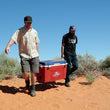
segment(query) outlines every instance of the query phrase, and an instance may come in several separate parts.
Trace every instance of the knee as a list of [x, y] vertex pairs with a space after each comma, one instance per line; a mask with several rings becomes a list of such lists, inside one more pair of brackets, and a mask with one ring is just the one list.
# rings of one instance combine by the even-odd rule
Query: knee
[[75, 65], [75, 68], [78, 69], [78, 65], [79, 64]]
[[78, 65], [73, 65], [72, 72], [73, 72], [78, 69]]
[[76, 66], [75, 69], [76, 71], [78, 68], [78, 66]]

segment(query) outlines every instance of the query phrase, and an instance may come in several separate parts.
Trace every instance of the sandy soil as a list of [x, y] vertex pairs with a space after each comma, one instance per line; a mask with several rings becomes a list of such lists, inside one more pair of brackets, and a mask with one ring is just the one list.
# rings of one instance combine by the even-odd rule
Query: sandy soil
[[24, 87], [25, 86], [24, 79], [16, 78], [16, 77], [10, 80], [5, 80], [0, 82], [0, 110], [110, 110], [110, 80], [103, 76], [100, 77], [102, 78], [98, 78], [91, 86], [89, 85], [87, 85], [87, 79], [86, 81], [85, 77], [80, 77], [70, 82], [71, 86], [70, 88], [65, 87], [64, 84], [64, 80], [59, 80], [55, 82], [42, 84], [37, 82], [36, 83], [36, 92], [37, 96], [36, 97], [32, 97], [29, 95], [22, 92], [22, 90]]

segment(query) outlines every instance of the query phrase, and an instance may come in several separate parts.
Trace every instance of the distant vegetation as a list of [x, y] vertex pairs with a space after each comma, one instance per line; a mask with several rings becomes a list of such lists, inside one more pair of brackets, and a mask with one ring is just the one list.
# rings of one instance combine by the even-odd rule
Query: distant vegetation
[[[97, 77], [100, 78], [100, 75], [103, 75], [109, 78], [110, 78], [110, 56], [108, 56], [103, 62], [102, 60], [98, 62], [96, 60], [94, 56], [90, 55], [87, 53], [83, 56], [79, 55], [78, 56], [78, 62], [79, 66], [77, 70], [72, 74], [70, 76], [71, 79], [74, 79], [78, 77], [83, 75], [84, 76], [87, 78], [88, 82], [88, 84], [92, 84]], [[60, 57], [56, 57], [56, 59], [60, 59]]]
[[[97, 62], [93, 56], [88, 54], [87, 52], [84, 56], [78, 55], [78, 60], [79, 68], [70, 76], [72, 80], [73, 79], [74, 79], [80, 76], [84, 75], [87, 79], [89, 84], [93, 83], [96, 78], [96, 77], [100, 77], [100, 74], [105, 76], [109, 78], [110, 78], [110, 56], [108, 56], [105, 60]], [[0, 55], [0, 80], [12, 78], [13, 76], [22, 77], [23, 77], [21, 70], [21, 66], [19, 61], [17, 59], [8, 57], [3, 51]], [[57, 57], [53, 60], [63, 60], [59, 57]]]
[[110, 78], [110, 56], [106, 57], [107, 58], [103, 61], [100, 61], [100, 63], [99, 67], [102, 74], [107, 77]]

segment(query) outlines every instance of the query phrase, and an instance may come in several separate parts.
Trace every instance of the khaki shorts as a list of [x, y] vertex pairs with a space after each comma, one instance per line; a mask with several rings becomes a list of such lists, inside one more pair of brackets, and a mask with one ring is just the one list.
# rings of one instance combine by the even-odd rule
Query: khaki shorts
[[22, 72], [29, 72], [30, 71], [34, 73], [39, 73], [39, 57], [36, 57], [31, 59], [25, 58], [21, 56], [20, 55], [21, 61]]

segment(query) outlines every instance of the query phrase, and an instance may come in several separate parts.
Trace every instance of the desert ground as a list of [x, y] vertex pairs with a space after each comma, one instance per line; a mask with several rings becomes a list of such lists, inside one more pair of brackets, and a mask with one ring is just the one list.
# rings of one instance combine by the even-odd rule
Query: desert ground
[[107, 78], [101, 75], [99, 79], [98, 77], [92, 85], [88, 85], [87, 81], [85, 77], [79, 77], [74, 80], [73, 79], [70, 83], [71, 87], [65, 87], [64, 83], [64, 79], [55, 81], [55, 82], [44, 83], [40, 83], [36, 82], [36, 92], [37, 96], [35, 97], [31, 97], [30, 95], [23, 92], [23, 88], [25, 87], [24, 79], [19, 78], [15, 77], [12, 79], [0, 81], [0, 110], [110, 110], [110, 79]]

